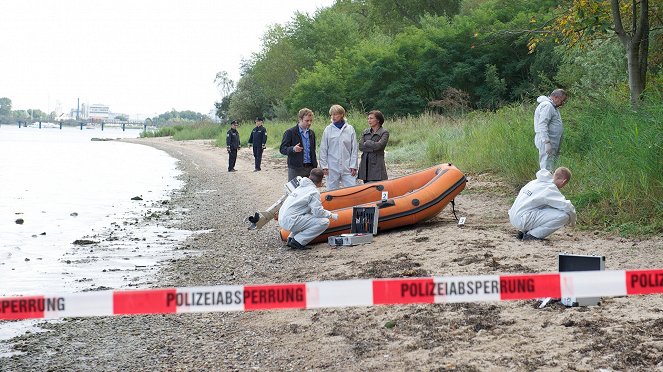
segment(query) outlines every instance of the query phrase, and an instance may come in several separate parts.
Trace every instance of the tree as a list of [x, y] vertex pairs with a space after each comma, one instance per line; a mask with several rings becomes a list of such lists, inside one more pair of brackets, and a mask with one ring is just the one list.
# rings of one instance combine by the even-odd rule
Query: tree
[[0, 115], [3, 116], [8, 116], [11, 114], [12, 110], [12, 100], [6, 97], [2, 97], [1, 99], [0, 97]]
[[233, 80], [229, 78], [227, 71], [221, 71], [216, 74], [214, 81], [221, 94], [222, 98], [228, 96], [235, 88], [235, 84]]
[[227, 121], [229, 117], [229, 108], [231, 99], [233, 94], [231, 93], [230, 95], [224, 96], [220, 102], [215, 102], [214, 105], [216, 110], [215, 115], [220, 119], [223, 121]]
[[632, 21], [630, 30], [625, 30], [622, 21], [622, 10], [618, 0], [611, 0], [611, 4], [612, 16], [615, 26], [614, 30], [626, 50], [631, 104], [636, 106], [646, 85], [646, 80], [649, 46], [649, 11], [648, 0], [640, 0], [640, 8], [638, 12], [637, 1], [633, 0], [631, 7], [631, 13]]
[[566, 0], [558, 9], [558, 14], [544, 29], [547, 33], [543, 37], [539, 36], [533, 37], [530, 41], [530, 50], [534, 49], [539, 41], [546, 37], [554, 38], [556, 42], [563, 43], [573, 46], [578, 45], [582, 47], [591, 41], [612, 36], [616, 36], [621, 42], [626, 53], [627, 67], [631, 104], [636, 107], [646, 86], [649, 54], [650, 30], [650, 18], [661, 22], [660, 17], [654, 17], [651, 13], [661, 10], [657, 6], [653, 11], [649, 6], [649, 0], [612, 0], [608, 1]]
[[215, 102], [214, 105], [216, 109], [215, 115], [220, 119], [225, 121], [228, 117], [228, 113], [229, 105], [232, 93], [235, 88], [235, 82], [229, 78], [227, 71], [221, 71], [217, 73], [214, 81], [218, 88], [222, 98], [220, 102]]
[[422, 17], [426, 15], [433, 16], [444, 16], [451, 17], [459, 13], [461, 0], [445, 0], [441, 1], [419, 0], [368, 0], [369, 17], [380, 28], [388, 33], [393, 34], [400, 32], [407, 26], [419, 25]]

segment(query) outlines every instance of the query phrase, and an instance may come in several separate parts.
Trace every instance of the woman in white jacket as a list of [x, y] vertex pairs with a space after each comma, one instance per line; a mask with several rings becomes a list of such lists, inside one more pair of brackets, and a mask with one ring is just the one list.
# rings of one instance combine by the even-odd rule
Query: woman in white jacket
[[531, 181], [521, 189], [513, 205], [508, 212], [511, 224], [519, 230], [518, 238], [524, 240], [540, 240], [545, 238], [568, 223], [571, 227], [575, 226], [577, 216], [574, 205], [558, 190], [567, 184], [571, 177], [569, 168], [561, 167], [556, 169], [554, 175], [545, 169], [539, 170], [536, 174], [537, 179]]
[[319, 165], [327, 176], [327, 190], [333, 190], [339, 188], [339, 183], [344, 187], [355, 186], [358, 166], [358, 144], [356, 134], [354, 129], [345, 119], [345, 109], [339, 105], [333, 105], [330, 109], [329, 113], [332, 121], [325, 129], [323, 133], [319, 149]]

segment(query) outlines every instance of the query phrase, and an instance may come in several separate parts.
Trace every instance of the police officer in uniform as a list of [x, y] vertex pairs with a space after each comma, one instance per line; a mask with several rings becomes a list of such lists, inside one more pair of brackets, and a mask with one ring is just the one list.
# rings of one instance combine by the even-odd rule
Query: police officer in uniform
[[226, 140], [227, 146], [227, 150], [229, 155], [229, 159], [228, 172], [235, 172], [235, 167], [237, 156], [238, 149], [241, 147], [240, 142], [239, 134], [237, 128], [238, 123], [235, 119], [231, 123], [231, 127], [228, 131]]
[[256, 126], [252, 131], [248, 141], [249, 144], [252, 144], [255, 161], [255, 167], [254, 172], [261, 171], [261, 163], [263, 150], [266, 148], [267, 136], [266, 127], [265, 129], [263, 125], [264, 121], [264, 117], [257, 117], [255, 121]]

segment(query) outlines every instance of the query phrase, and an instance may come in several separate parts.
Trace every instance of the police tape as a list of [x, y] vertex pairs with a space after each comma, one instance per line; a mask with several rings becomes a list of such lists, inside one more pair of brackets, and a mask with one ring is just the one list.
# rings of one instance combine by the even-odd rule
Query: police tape
[[220, 312], [289, 309], [309, 309], [360, 306], [475, 302], [574, 297], [578, 298], [657, 294], [663, 294], [663, 268], [649, 270], [597, 271], [501, 275], [457, 276], [327, 281], [298, 283], [255, 285], [230, 285], [197, 287], [133, 290], [119, 290], [65, 294], [0, 298], [0, 320], [32, 319], [36, 318], [47, 319], [69, 317], [206, 312]]

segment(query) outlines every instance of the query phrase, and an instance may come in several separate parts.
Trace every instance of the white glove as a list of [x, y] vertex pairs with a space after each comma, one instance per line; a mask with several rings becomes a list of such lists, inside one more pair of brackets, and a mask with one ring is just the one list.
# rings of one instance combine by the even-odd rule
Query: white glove
[[552, 146], [550, 142], [546, 143], [545, 144], [545, 151], [547, 155], [552, 155], [553, 153], [553, 151]]
[[331, 219], [335, 221], [338, 220], [339, 215], [336, 213], [332, 213], [330, 217]]
[[571, 226], [572, 228], [576, 226], [577, 218], [576, 214], [572, 214], [570, 217], [568, 224], [570, 228]]

